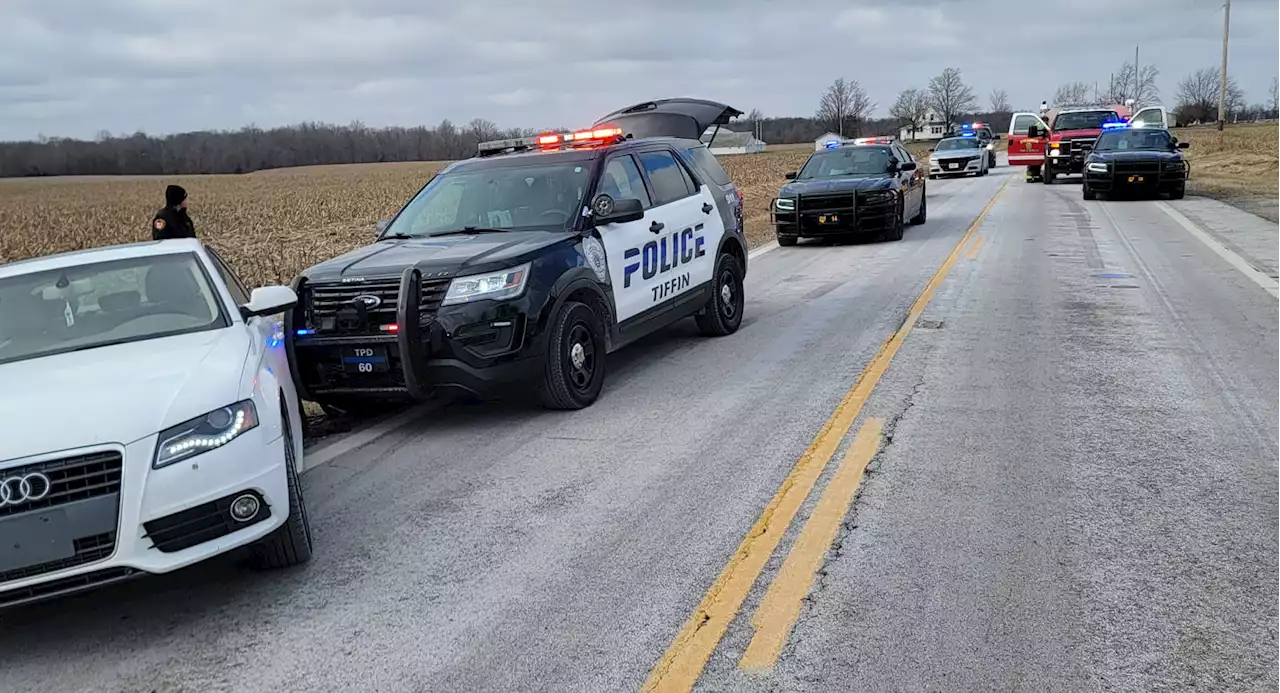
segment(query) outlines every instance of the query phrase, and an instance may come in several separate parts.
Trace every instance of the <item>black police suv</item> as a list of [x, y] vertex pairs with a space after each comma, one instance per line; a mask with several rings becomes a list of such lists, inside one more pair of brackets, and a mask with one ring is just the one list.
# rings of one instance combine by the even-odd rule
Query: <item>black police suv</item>
[[782, 186], [772, 206], [777, 242], [783, 246], [794, 246], [800, 238], [871, 234], [892, 240], [902, 240], [905, 223], [924, 224], [927, 216], [926, 183], [913, 158], [898, 142], [840, 145], [814, 152], [800, 170], [786, 175], [790, 181]]
[[1111, 196], [1127, 193], [1151, 196], [1166, 192], [1173, 199], [1183, 199], [1190, 167], [1180, 150], [1188, 148], [1190, 143], [1177, 141], [1168, 130], [1161, 128], [1133, 128], [1125, 127], [1106, 130], [1098, 137], [1084, 163], [1082, 194], [1085, 200], [1095, 199], [1100, 194]]
[[699, 137], [711, 126], [724, 124], [741, 112], [722, 104], [690, 98], [645, 102], [607, 115], [588, 130], [482, 143], [477, 157], [451, 164], [434, 176], [380, 231], [375, 243], [309, 268], [293, 281], [300, 302], [286, 317], [286, 344], [301, 397], [349, 411], [364, 399], [422, 399], [438, 389], [458, 390], [483, 397], [514, 389], [536, 389], [547, 407], [573, 410], [591, 405], [603, 387], [607, 354], [670, 323], [691, 316], [705, 335], [728, 335], [739, 329], [745, 305], [743, 284], [747, 263], [740, 193]]

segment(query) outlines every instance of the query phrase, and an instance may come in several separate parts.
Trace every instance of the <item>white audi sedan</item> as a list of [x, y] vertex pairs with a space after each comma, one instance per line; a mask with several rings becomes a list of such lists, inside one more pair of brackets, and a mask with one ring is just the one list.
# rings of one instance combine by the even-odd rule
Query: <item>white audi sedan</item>
[[212, 250], [196, 239], [177, 239], [87, 250], [0, 265], [0, 608], [46, 599], [151, 573], [165, 573], [247, 545], [262, 567], [281, 567], [308, 561], [313, 547], [296, 468], [302, 455], [301, 413], [282, 339], [282, 314], [296, 303], [294, 291], [281, 285], [248, 290]]

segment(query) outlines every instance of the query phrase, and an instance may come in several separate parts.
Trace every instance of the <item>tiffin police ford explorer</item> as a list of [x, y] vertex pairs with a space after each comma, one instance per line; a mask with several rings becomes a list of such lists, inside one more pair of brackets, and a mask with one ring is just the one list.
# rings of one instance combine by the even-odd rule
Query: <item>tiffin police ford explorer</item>
[[610, 114], [585, 130], [482, 143], [477, 157], [449, 165], [429, 181], [380, 231], [375, 243], [305, 270], [292, 284], [301, 300], [287, 316], [286, 343], [301, 396], [325, 405], [351, 410], [369, 398], [422, 398], [441, 388], [484, 397], [510, 390], [536, 390], [549, 408], [576, 409], [592, 405], [602, 388], [607, 354], [672, 322], [692, 316], [703, 334], [726, 335], [737, 331], [743, 317], [746, 244], [742, 230], [742, 196], [699, 137], [708, 127], [722, 125], [741, 113], [723, 104], [687, 98], [645, 102]]

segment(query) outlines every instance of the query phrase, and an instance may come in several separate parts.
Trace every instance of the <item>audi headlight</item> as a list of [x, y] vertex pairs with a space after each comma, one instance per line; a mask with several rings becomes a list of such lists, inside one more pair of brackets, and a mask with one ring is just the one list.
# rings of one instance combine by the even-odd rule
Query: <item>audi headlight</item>
[[442, 302], [443, 306], [467, 303], [472, 301], [485, 299], [496, 300], [508, 299], [518, 297], [524, 290], [529, 272], [530, 264], [526, 264], [492, 273], [462, 277], [453, 279]]
[[861, 196], [863, 202], [871, 204], [885, 203], [893, 201], [896, 198], [894, 192], [886, 190], [884, 191], [873, 191], [865, 193]]
[[775, 200], [775, 211], [786, 212], [790, 212], [795, 211], [795, 198], [779, 198]]
[[1089, 172], [1102, 173], [1108, 172], [1108, 164], [1101, 162], [1089, 162], [1086, 167]]
[[165, 430], [159, 433], [153, 468], [159, 469], [222, 446], [244, 433], [258, 426], [259, 422], [254, 404], [250, 399], [218, 409]]

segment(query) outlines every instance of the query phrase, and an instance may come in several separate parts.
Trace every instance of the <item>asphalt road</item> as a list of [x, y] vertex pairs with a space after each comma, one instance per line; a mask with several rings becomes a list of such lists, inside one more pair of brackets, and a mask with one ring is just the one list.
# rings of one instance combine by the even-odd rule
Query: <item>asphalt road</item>
[[[1003, 166], [985, 178], [929, 182], [930, 220], [896, 243], [810, 244], [768, 252], [750, 265], [747, 316], [738, 335], [701, 339], [690, 324], [669, 329], [612, 357], [605, 393], [588, 411], [554, 414], [523, 403], [447, 407], [310, 471], [304, 479], [318, 553], [309, 566], [281, 573], [253, 574], [229, 560], [0, 616], [0, 691], [626, 691], [641, 687], [721, 572], [742, 558], [734, 552], [816, 438], [841, 444], [797, 515], [758, 577], [714, 595], [721, 606], [739, 588], [743, 602], [712, 647], [696, 688], [709, 691], [1276, 690], [1277, 632], [1277, 299], [1148, 201], [1083, 203], [1076, 183], [1027, 184]], [[739, 664], [756, 631], [755, 612], [814, 516], [857, 430], [882, 420], [884, 435], [848, 515], [834, 514], [835, 544], [822, 560], [775, 666], [748, 672]], [[823, 428], [868, 366], [888, 365], [866, 401], [844, 440]], [[922, 312], [908, 313], [921, 292], [933, 294]], [[995, 196], [984, 222], [965, 234]]]

